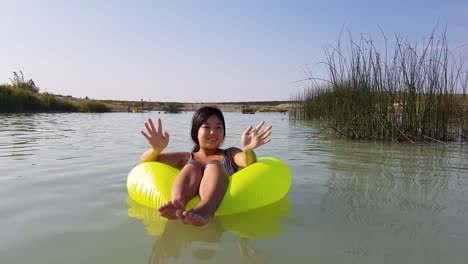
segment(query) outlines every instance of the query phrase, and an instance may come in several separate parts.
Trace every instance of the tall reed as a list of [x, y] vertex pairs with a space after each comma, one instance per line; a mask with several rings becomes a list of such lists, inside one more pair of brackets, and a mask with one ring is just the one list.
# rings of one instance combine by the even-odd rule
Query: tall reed
[[361, 38], [357, 43], [350, 38], [349, 52], [344, 54], [340, 41], [337, 47], [326, 48], [328, 79], [320, 83], [310, 75], [311, 85], [303, 91], [292, 96], [292, 100], [296, 103], [290, 116], [296, 119], [317, 119], [323, 121], [340, 135], [353, 139], [412, 141], [430, 140], [443, 141], [453, 140], [461, 138], [468, 139], [468, 98], [466, 94], [468, 82], [468, 74], [463, 69], [465, 61], [461, 54], [457, 57], [454, 51], [449, 50], [447, 43], [446, 30], [442, 31], [441, 38], [435, 39], [435, 28], [429, 39], [421, 45], [412, 43], [405, 39], [397, 37], [391, 57], [386, 47], [383, 52], [378, 51], [372, 40]]

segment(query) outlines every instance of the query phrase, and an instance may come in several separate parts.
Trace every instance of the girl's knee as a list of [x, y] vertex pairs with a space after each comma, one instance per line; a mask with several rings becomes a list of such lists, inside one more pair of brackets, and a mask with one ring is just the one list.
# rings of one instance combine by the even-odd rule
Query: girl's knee
[[207, 162], [205, 166], [205, 173], [208, 170], [212, 171], [215, 170], [219, 172], [225, 172], [225, 170], [223, 164], [218, 160], [211, 160]]
[[201, 172], [203, 171], [205, 166], [200, 162], [198, 161], [192, 160], [188, 162], [184, 167], [185, 170], [192, 170]]
[[211, 160], [207, 162], [206, 165], [206, 166], [211, 165], [213, 165], [222, 166], [221, 162], [218, 160]]
[[211, 160], [206, 163], [204, 173], [205, 174], [209, 173], [210, 174], [214, 174], [222, 176], [227, 176], [227, 174], [225, 170], [223, 165], [222, 165], [221, 161], [215, 160]]

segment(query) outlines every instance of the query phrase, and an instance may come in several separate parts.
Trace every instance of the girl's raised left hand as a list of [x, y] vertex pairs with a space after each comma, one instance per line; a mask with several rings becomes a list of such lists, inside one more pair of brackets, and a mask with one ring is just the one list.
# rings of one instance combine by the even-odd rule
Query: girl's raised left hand
[[264, 145], [271, 141], [271, 139], [267, 137], [271, 136], [271, 132], [272, 126], [269, 126], [262, 130], [262, 128], [265, 123], [265, 121], [261, 121], [254, 129], [251, 125], [246, 129], [242, 135], [241, 142], [242, 150], [245, 151], [252, 151], [260, 146]]

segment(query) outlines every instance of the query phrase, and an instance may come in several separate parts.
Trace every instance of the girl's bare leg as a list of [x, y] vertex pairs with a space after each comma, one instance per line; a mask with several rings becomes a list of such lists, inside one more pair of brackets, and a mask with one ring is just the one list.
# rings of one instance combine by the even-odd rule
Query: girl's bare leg
[[181, 219], [184, 223], [196, 226], [202, 226], [208, 224], [213, 217], [216, 210], [217, 210], [223, 199], [229, 183], [229, 179], [223, 166], [220, 161], [211, 161], [207, 163], [203, 175], [198, 192], [202, 201], [190, 211], [183, 211]]
[[203, 166], [199, 161], [194, 161], [185, 165], [177, 176], [173, 185], [171, 193], [171, 198], [172, 200], [162, 205], [158, 209], [159, 214], [166, 218], [170, 219], [174, 219], [178, 218], [178, 215], [182, 215], [186, 204], [194, 197], [198, 194], [200, 184], [203, 174]]

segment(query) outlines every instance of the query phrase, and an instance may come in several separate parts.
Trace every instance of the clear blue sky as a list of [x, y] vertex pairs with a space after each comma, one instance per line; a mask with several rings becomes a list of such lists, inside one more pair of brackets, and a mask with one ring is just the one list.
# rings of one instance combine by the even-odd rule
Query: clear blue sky
[[[288, 100], [291, 95], [307, 86], [307, 82], [297, 83], [292, 82], [306, 77], [304, 73], [305, 65], [314, 65], [325, 60], [324, 46], [335, 46], [343, 27], [357, 37], [362, 34], [377, 39], [381, 37], [379, 25], [390, 39], [396, 34], [418, 42], [428, 37], [438, 22], [440, 28], [447, 26], [447, 36], [450, 49], [468, 42], [468, 1], [397, 0], [389, 1], [337, 1], [333, 0], [321, 1], [109, 1], [42, 1], [0, 0], [0, 83], [9, 83], [13, 71], [22, 70], [27, 79], [32, 78], [41, 90], [58, 94], [101, 99], [135, 100], [199, 102]], [[319, 78], [324, 70], [316, 66], [313, 73]]]

